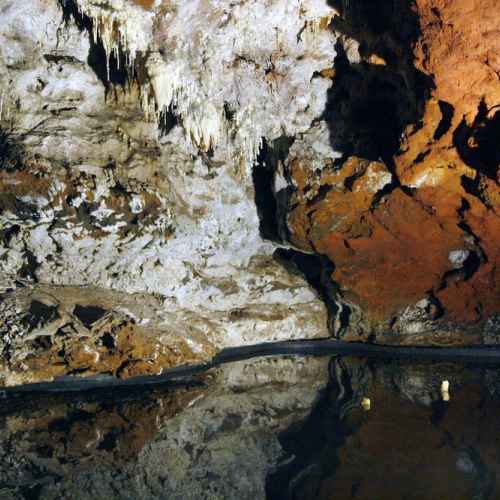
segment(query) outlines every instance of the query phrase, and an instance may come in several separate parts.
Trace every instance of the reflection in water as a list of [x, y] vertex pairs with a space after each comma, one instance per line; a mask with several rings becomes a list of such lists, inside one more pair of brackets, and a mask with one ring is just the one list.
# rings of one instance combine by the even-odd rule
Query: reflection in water
[[188, 499], [265, 498], [265, 476], [277, 462], [282, 452], [277, 436], [295, 421], [305, 419], [319, 391], [327, 382], [328, 358], [263, 358], [226, 365], [203, 376], [197, 385], [181, 388], [129, 392], [130, 390], [75, 396], [70, 399], [52, 396], [43, 398], [8, 400], [2, 402], [0, 413], [0, 498], [83, 499]]
[[496, 476], [500, 466], [500, 379], [495, 369], [466, 367], [462, 365], [311, 357], [278, 357], [257, 359], [228, 364], [210, 372], [187, 386], [137, 390], [106, 391], [68, 396], [52, 395], [6, 399], [0, 407], [0, 499], [139, 499], [315, 499], [499, 499]]
[[[266, 487], [268, 499], [385, 499], [479, 499], [498, 498], [499, 494], [495, 479], [500, 467], [499, 378], [494, 370], [473, 369], [457, 365], [434, 364], [368, 363], [355, 360], [332, 360], [330, 367], [331, 379], [305, 422], [292, 426], [279, 437], [285, 453], [284, 463], [268, 475]], [[363, 400], [368, 396], [371, 402], [370, 411], [363, 407]], [[443, 392], [443, 381], [449, 381], [449, 390]]]

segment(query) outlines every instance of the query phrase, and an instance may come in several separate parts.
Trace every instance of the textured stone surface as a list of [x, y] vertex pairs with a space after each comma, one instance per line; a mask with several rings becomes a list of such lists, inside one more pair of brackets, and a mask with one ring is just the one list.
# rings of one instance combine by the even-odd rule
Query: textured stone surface
[[[41, 380], [65, 373], [111, 373], [118, 376], [155, 372], [179, 364], [207, 359], [219, 348], [274, 340], [341, 336], [345, 339], [414, 344], [497, 343], [500, 300], [498, 266], [499, 203], [498, 148], [500, 95], [496, 0], [433, 1], [255, 0], [239, 3], [222, 0], [171, 1], [91, 0], [5, 0], [0, 7], [0, 323], [3, 383]], [[105, 309], [103, 320], [86, 327], [75, 312], [90, 306]], [[108, 321], [114, 329], [111, 351], [105, 347]]]
[[[305, 129], [322, 110], [330, 80], [311, 76], [332, 64], [334, 35], [326, 27], [334, 10], [319, 2], [305, 2], [301, 8], [274, 1], [270, 15], [259, 1], [242, 7], [208, 2], [171, 4], [155, 2], [63, 2], [40, 0], [33, 2], [4, 2], [1, 7], [0, 87], [4, 141], [0, 179], [0, 329], [5, 360], [4, 379], [16, 383], [66, 373], [117, 372], [125, 358], [136, 366], [122, 375], [156, 372], [173, 365], [208, 358], [220, 347], [282, 339], [328, 336], [325, 307], [303, 278], [289, 273], [273, 259], [274, 245], [261, 239], [251, 171], [261, 139]], [[97, 326], [86, 330], [73, 312], [76, 305], [103, 307], [108, 318], [129, 324], [131, 344], [91, 367], [90, 361], [102, 339]], [[42, 317], [25, 322], [33, 300], [59, 311], [49, 328]], [[150, 361], [160, 344], [180, 352]], [[70, 343], [81, 346], [69, 361]], [[276, 21], [286, 15], [292, 22], [280, 26]], [[92, 345], [81, 345], [82, 334]], [[60, 348], [63, 327], [65, 349]], [[80, 350], [89, 350], [84, 361]]]
[[[498, 14], [497, 2], [478, 1], [470, 2], [373, 2], [372, 6], [359, 2], [334, 2], [341, 12], [332, 25], [360, 42], [358, 53], [337, 48], [334, 80], [327, 107], [327, 120], [310, 129], [292, 146], [285, 169], [292, 183], [287, 221], [291, 241], [299, 248], [325, 255], [333, 262], [332, 278], [338, 285], [337, 333], [348, 339], [376, 338], [379, 342], [456, 344], [482, 342], [487, 320], [500, 312], [499, 248], [500, 220], [499, 192], [500, 83], [495, 61], [499, 53], [497, 32]], [[379, 9], [380, 17], [374, 19], [372, 9]], [[330, 144], [340, 153], [327, 152]]]

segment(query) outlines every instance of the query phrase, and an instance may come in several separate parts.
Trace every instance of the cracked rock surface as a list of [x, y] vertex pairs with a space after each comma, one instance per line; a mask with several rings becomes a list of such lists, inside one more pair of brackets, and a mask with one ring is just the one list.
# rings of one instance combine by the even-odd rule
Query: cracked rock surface
[[418, 0], [414, 2], [396, 1], [384, 2], [333, 2], [341, 14], [333, 20], [333, 28], [359, 42], [357, 53], [339, 39], [325, 118], [297, 139], [285, 162], [285, 177], [289, 180], [286, 221], [290, 240], [300, 249], [328, 256], [334, 267], [331, 277], [338, 286], [335, 332], [346, 339], [368, 339], [389, 343], [452, 345], [478, 343], [497, 337], [499, 328], [491, 329], [491, 318], [498, 318], [500, 304], [499, 247], [500, 222], [499, 153], [500, 81], [497, 62], [500, 47], [494, 35], [500, 15], [496, 1], [447, 2]]
[[500, 90], [496, 0], [427, 1], [261, 0], [234, 2], [223, 0], [4, 0], [0, 12], [0, 378], [7, 385], [51, 379], [61, 375], [111, 374], [118, 377], [158, 373], [176, 365], [206, 361], [222, 348], [278, 340], [328, 337], [399, 344], [443, 344], [497, 343], [500, 300], [498, 268], [500, 223], [499, 159], [498, 152]]
[[[291, 274], [272, 258], [275, 246], [260, 237], [251, 166], [262, 137], [304, 130], [322, 109], [330, 79], [311, 79], [314, 72], [332, 65], [334, 34], [326, 28], [334, 10], [318, 1], [304, 2], [300, 8], [273, 1], [271, 17], [260, 1], [240, 6], [225, 2], [79, 2], [35, 1], [3, 1], [1, 8], [0, 90], [2, 106], [2, 151], [0, 175], [0, 341], [3, 354], [2, 379], [7, 384], [49, 379], [57, 375], [107, 373], [124, 377], [142, 373], [156, 373], [175, 365], [207, 360], [220, 348], [282, 339], [327, 337], [326, 308], [302, 276]], [[77, 311], [100, 307], [104, 315], [88, 325]], [[292, 21], [278, 28], [277, 20], [285, 16]]]

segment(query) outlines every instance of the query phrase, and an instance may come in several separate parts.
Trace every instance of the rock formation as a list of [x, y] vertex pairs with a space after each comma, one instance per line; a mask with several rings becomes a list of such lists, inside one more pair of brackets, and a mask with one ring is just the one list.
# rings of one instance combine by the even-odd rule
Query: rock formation
[[223, 347], [286, 339], [327, 337], [409, 344], [497, 342], [500, 296], [498, 280], [500, 61], [495, 0], [432, 1], [256, 0], [240, 3], [210, 0], [5, 0], [0, 7], [0, 338], [2, 383], [10, 385], [70, 374], [87, 375], [107, 373], [120, 377], [160, 372], [175, 365], [205, 361]]
[[[345, 314], [336, 331], [348, 339], [374, 339], [381, 342], [454, 344], [491, 341], [498, 329], [489, 320], [500, 311], [499, 265], [500, 203], [499, 177], [500, 155], [500, 49], [497, 26], [500, 13], [495, 1], [334, 2], [341, 15], [333, 20], [333, 28], [360, 42], [355, 58], [340, 46], [334, 68], [334, 82], [330, 90], [325, 121], [311, 128], [292, 148], [284, 166], [292, 186], [287, 206], [287, 222], [291, 241], [301, 249], [326, 255], [335, 266], [331, 278], [339, 285], [340, 311]], [[329, 144], [343, 155], [324, 154]]]

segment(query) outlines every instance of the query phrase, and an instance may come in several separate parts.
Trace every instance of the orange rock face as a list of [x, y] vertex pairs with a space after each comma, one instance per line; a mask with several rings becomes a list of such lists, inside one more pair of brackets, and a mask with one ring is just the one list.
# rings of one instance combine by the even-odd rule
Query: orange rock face
[[153, 0], [133, 0], [133, 4], [134, 3], [141, 6], [142, 7], [147, 10], [151, 10], [154, 6], [155, 5], [155, 1]]
[[[469, 343], [483, 340], [480, 332], [484, 321], [500, 312], [500, 177], [500, 11], [497, 0], [418, 0], [405, 15], [416, 22], [416, 36], [404, 45], [403, 29], [371, 25], [362, 21], [363, 11], [343, 11], [339, 29], [360, 40], [360, 62], [341, 61], [336, 67], [332, 105], [329, 127], [331, 145], [343, 154], [341, 159], [321, 161], [298, 146], [289, 158], [287, 169], [295, 188], [289, 203], [288, 224], [291, 242], [299, 248], [328, 256], [335, 266], [332, 278], [339, 286], [339, 295], [351, 310], [351, 321], [343, 336], [354, 339], [375, 333], [379, 341], [401, 343]], [[404, 2], [389, 2], [400, 7]], [[377, 64], [381, 58], [387, 65]]]

